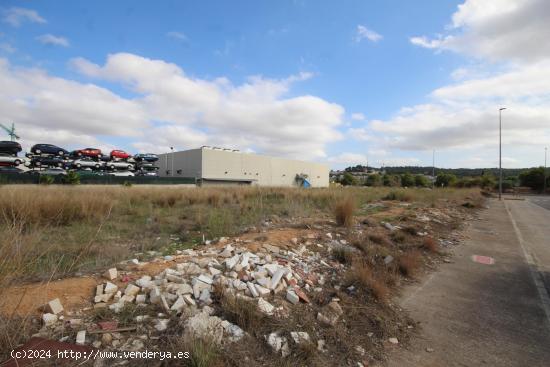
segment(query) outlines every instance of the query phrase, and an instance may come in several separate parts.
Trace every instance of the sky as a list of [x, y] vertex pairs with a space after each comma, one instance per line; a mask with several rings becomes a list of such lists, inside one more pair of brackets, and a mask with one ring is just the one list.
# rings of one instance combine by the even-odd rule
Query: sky
[[431, 166], [434, 149], [437, 167], [498, 167], [499, 108], [506, 107], [502, 114], [503, 168], [543, 166], [545, 149], [550, 143], [550, 0], [405, 0], [337, 1], [304, 0], [256, 1], [99, 1], [2, 1], [0, 5], [0, 124], [15, 124], [25, 150], [36, 143], [53, 143], [68, 149], [88, 147], [158, 153], [195, 148], [206, 145], [325, 163], [335, 170], [356, 164]]

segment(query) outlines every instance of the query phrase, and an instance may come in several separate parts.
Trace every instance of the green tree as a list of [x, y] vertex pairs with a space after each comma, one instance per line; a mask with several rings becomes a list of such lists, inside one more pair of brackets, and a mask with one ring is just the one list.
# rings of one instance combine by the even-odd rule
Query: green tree
[[406, 187], [411, 187], [415, 186], [415, 179], [410, 173], [406, 173], [402, 175], [401, 176], [401, 186]]
[[537, 168], [533, 168], [525, 172], [523, 172], [519, 175], [520, 185], [522, 186], [529, 187], [534, 190], [542, 190], [544, 185], [544, 167], [539, 167]]
[[356, 185], [357, 183], [357, 181], [355, 177], [348, 172], [345, 172], [341, 180], [340, 181], [341, 184], [345, 186]]
[[400, 180], [399, 176], [387, 174], [384, 174], [383, 178], [382, 179], [383, 185], [389, 187], [396, 187], [400, 186]]
[[480, 183], [481, 188], [489, 188], [494, 187], [494, 186], [497, 181], [495, 177], [491, 174], [485, 174], [481, 176], [479, 185]]
[[429, 182], [426, 176], [420, 174], [414, 176], [414, 180], [415, 186], [420, 187], [427, 187], [429, 184]]
[[451, 186], [457, 181], [457, 177], [455, 175], [451, 174], [444, 173], [440, 173], [439, 175], [438, 173], [435, 183], [435, 185], [439, 187], [447, 187]]
[[80, 184], [80, 175], [77, 173], [73, 171], [69, 171], [63, 178], [62, 176], [62, 182], [63, 184], [76, 185]]
[[45, 185], [49, 185], [54, 183], [55, 182], [55, 178], [51, 175], [44, 175], [40, 174], [39, 177], [39, 183]]
[[379, 174], [370, 174], [369, 176], [368, 174], [365, 184], [366, 186], [370, 186], [374, 187], [381, 186], [382, 184], [382, 176]]

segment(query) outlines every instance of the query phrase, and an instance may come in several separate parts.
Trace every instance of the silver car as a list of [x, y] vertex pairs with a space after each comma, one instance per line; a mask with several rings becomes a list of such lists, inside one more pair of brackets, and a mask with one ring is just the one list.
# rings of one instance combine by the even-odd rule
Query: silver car
[[76, 169], [85, 168], [91, 168], [100, 169], [105, 164], [102, 162], [95, 161], [89, 158], [80, 158], [82, 159], [77, 159], [72, 162], [73, 167], [78, 168]]
[[108, 169], [113, 170], [117, 169], [124, 170], [133, 171], [134, 169], [134, 165], [128, 162], [118, 161], [112, 161], [105, 163], [105, 165]]
[[26, 162], [26, 159], [21, 157], [14, 156], [8, 155], [0, 155], [0, 163], [7, 163], [17, 166]]

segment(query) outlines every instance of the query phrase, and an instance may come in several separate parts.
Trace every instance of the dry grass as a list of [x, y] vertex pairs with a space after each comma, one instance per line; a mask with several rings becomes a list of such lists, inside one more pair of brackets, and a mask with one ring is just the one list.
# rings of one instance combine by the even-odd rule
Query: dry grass
[[440, 249], [439, 245], [435, 239], [431, 237], [426, 237], [423, 241], [422, 246], [427, 250], [433, 253], [439, 253]]
[[335, 259], [341, 263], [346, 264], [351, 264], [356, 256], [357, 255], [356, 251], [354, 251], [346, 247], [342, 246], [343, 247], [338, 247], [333, 249], [332, 251], [332, 255]]
[[418, 251], [414, 250], [405, 253], [400, 256], [398, 262], [399, 269], [401, 273], [405, 276], [410, 277], [414, 277], [422, 264], [422, 254]]
[[249, 301], [244, 299], [235, 297], [229, 294], [223, 293], [220, 288], [216, 288], [215, 294], [220, 303], [220, 308], [223, 318], [239, 326], [244, 330], [253, 334], [260, 332], [261, 326], [265, 324], [266, 319], [266, 315], [260, 312], [257, 306], [256, 302]]
[[348, 282], [368, 291], [379, 301], [384, 303], [388, 300], [390, 292], [382, 276], [376, 274], [368, 263], [363, 260], [356, 260], [352, 267], [348, 272], [346, 278]]
[[382, 245], [389, 246], [392, 244], [391, 240], [385, 234], [381, 234], [371, 233], [372, 234], [368, 234], [368, 239], [374, 243]]
[[339, 202], [335, 205], [334, 214], [337, 225], [349, 227], [353, 226], [354, 222], [355, 202], [351, 197], [348, 197], [343, 200]]

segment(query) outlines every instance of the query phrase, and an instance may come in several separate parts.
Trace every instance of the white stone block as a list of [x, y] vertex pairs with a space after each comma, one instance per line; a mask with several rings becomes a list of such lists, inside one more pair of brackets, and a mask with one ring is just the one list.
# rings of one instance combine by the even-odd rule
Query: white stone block
[[118, 272], [116, 268], [112, 268], [108, 270], [102, 276], [108, 280], [115, 280], [118, 276]]
[[141, 289], [137, 286], [132, 284], [128, 284], [124, 292], [125, 295], [133, 296], [137, 295], [140, 291]]
[[56, 315], [62, 312], [63, 312], [64, 309], [58, 297], [55, 299], [48, 302], [48, 306], [47, 308], [49, 312], [54, 314]]
[[78, 331], [76, 338], [76, 344], [80, 345], [84, 345], [85, 344], [86, 334], [86, 330], [80, 330], [82, 331]]
[[113, 294], [117, 292], [118, 290], [118, 286], [110, 282], [106, 282], [104, 290], [105, 295], [106, 294]]
[[287, 290], [286, 299], [293, 304], [295, 304], [299, 303], [299, 298], [297, 294], [292, 290]]

